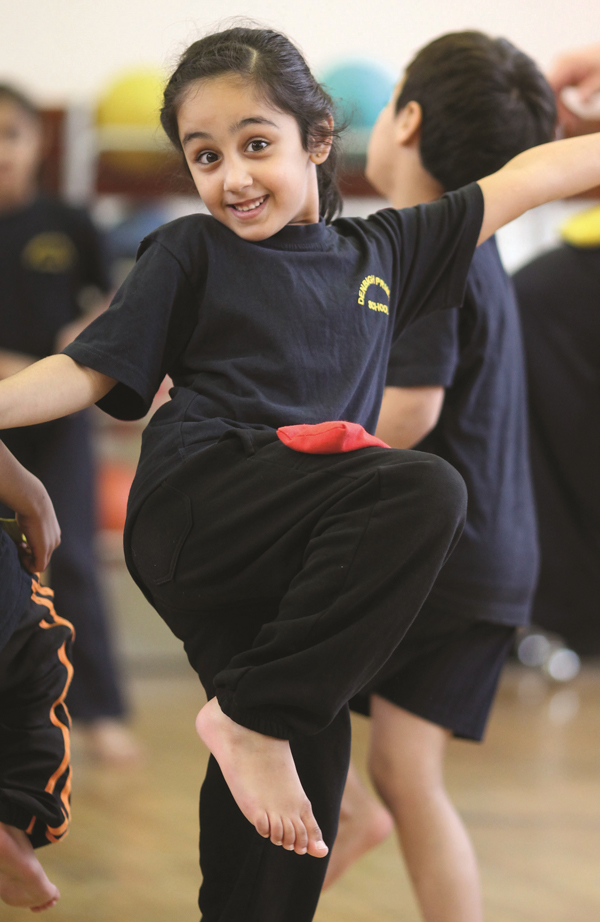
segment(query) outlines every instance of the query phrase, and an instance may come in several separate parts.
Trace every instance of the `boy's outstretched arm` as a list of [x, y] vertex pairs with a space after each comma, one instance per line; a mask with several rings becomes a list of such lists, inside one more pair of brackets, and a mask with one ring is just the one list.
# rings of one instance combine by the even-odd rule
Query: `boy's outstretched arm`
[[23, 566], [32, 573], [41, 572], [47, 567], [53, 552], [60, 542], [60, 530], [51, 500], [43, 484], [20, 464], [2, 442], [0, 442], [0, 501], [15, 511], [17, 522], [27, 541], [19, 546], [19, 555]]
[[94, 404], [109, 392], [116, 383], [114, 379], [76, 362], [67, 355], [61, 354], [47, 357], [31, 365], [20, 372], [0, 382], [0, 429], [28, 426], [62, 417], [78, 411]]
[[484, 196], [484, 218], [478, 243], [482, 243], [497, 230], [530, 209], [553, 200], [569, 197], [600, 185], [600, 133], [551, 142], [529, 149], [511, 160], [495, 173], [478, 181]]

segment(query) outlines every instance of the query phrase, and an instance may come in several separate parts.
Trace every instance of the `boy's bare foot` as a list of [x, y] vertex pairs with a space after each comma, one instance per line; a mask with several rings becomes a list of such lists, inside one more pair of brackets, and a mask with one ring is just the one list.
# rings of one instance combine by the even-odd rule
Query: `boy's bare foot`
[[95, 761], [118, 768], [123, 767], [138, 766], [141, 760], [141, 748], [132, 733], [122, 721], [112, 718], [102, 718], [80, 726], [79, 732], [88, 756]]
[[58, 888], [50, 882], [36, 856], [29, 839], [23, 831], [0, 822], [0, 900], [11, 906], [29, 908], [35, 913], [53, 907], [61, 896]]
[[384, 840], [394, 829], [394, 821], [387, 809], [373, 797], [363, 785], [354, 767], [351, 764], [341, 807], [338, 834], [331, 855], [323, 887], [323, 891], [333, 884], [361, 856]]
[[196, 720], [197, 733], [218, 762], [228, 787], [241, 811], [263, 837], [270, 838], [272, 843], [301, 854], [308, 854], [314, 857], [326, 857], [328, 850], [313, 814], [311, 805], [300, 783], [288, 741], [267, 736], [239, 725], [223, 713], [216, 698], [212, 698], [200, 711]]

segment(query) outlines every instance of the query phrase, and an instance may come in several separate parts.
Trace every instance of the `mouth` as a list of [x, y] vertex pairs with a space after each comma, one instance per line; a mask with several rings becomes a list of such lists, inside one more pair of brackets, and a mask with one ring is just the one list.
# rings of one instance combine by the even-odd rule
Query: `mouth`
[[244, 220], [248, 220], [257, 216], [263, 211], [269, 196], [266, 194], [261, 197], [231, 204], [227, 204], [227, 208], [239, 219]]

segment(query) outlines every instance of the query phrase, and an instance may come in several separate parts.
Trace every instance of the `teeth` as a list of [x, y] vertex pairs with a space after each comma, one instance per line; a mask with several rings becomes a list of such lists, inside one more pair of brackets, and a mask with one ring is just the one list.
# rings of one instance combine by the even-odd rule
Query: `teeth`
[[264, 197], [254, 204], [245, 207], [236, 205], [233, 206], [236, 210], [244, 212], [248, 212], [257, 208], [264, 202], [266, 196], [262, 196]]

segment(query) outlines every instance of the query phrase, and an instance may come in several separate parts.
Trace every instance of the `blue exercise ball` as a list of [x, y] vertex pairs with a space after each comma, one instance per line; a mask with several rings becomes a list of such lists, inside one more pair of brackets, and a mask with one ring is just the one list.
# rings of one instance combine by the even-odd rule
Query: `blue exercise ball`
[[357, 59], [343, 62], [328, 69], [324, 74], [321, 81], [333, 99], [343, 119], [348, 121], [351, 129], [364, 130], [372, 128], [380, 112], [388, 102], [395, 84], [395, 78], [379, 63], [368, 60]]

